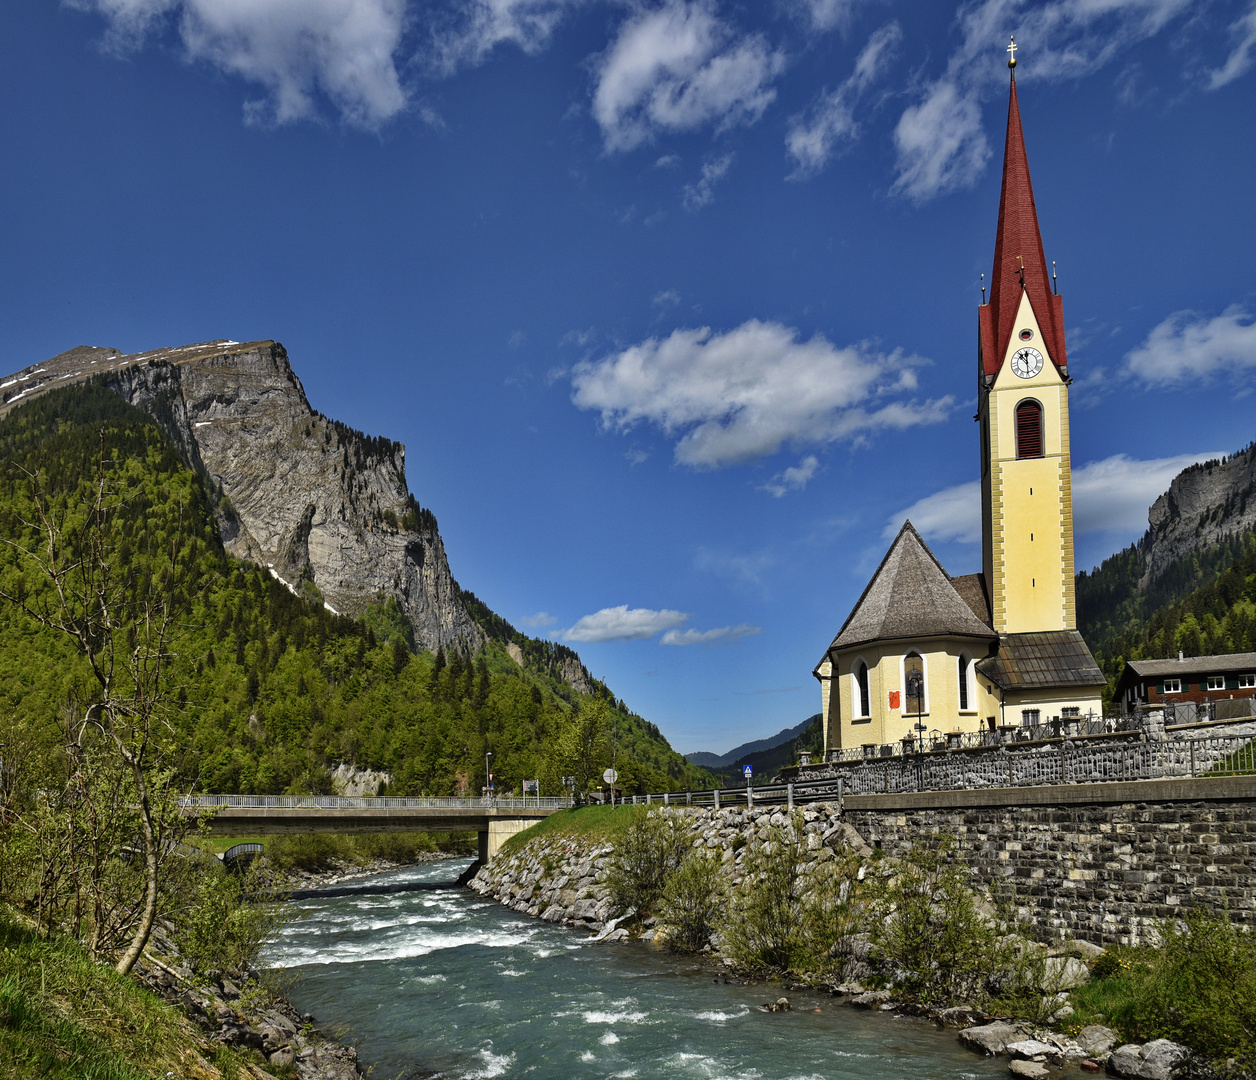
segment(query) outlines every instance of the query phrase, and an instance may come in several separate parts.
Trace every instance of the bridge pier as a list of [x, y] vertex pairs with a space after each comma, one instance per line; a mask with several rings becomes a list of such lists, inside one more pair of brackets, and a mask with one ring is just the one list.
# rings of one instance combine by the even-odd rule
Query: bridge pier
[[478, 860], [484, 864], [495, 855], [510, 837], [534, 824], [536, 820], [524, 819], [490, 819], [487, 823], [487, 830], [478, 832]]

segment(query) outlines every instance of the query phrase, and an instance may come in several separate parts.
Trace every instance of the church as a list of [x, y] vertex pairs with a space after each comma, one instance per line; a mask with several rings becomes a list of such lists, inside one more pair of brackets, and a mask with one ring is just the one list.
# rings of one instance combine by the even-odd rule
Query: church
[[982, 572], [951, 578], [910, 522], [905, 523], [870, 581], [813, 672], [821, 685], [825, 755], [911, 740], [930, 745], [950, 733], [1030, 728], [1101, 713], [1101, 691], [1106, 681], [1076, 628], [1069, 424], [1069, 376], [1061, 298], [1047, 274], [1018, 106], [1013, 42], [1009, 111], [990, 295], [978, 308], [977, 378], [982, 510]]

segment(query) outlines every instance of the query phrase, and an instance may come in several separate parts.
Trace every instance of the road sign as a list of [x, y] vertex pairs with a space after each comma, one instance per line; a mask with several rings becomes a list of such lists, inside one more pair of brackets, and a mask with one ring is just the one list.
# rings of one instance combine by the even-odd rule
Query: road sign
[[752, 776], [752, 766], [748, 764], [744, 767], [744, 777], [749, 780]]
[[523, 786], [524, 794], [532, 793], [539, 794], [539, 779], [527, 780], [523, 780]]
[[618, 779], [618, 774], [616, 770], [612, 768], [607, 768], [602, 775], [603, 779], [606, 784], [614, 784]]

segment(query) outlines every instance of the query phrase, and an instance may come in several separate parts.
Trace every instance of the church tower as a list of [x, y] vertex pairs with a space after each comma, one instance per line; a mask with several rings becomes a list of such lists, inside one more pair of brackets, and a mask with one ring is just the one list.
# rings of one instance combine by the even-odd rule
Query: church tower
[[1069, 428], [1068, 373], [1061, 297], [1051, 287], [1037, 218], [1018, 105], [1013, 44], [1010, 48], [1011, 85], [1002, 184], [989, 303], [979, 306], [978, 388], [983, 512], [983, 571], [989, 594], [992, 627], [999, 635], [1076, 629]]

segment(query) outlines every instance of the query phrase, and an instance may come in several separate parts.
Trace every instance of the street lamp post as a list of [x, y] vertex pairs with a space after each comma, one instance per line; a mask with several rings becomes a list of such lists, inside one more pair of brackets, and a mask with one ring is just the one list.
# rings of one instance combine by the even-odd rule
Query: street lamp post
[[921, 720], [923, 708], [923, 678], [921, 673], [912, 671], [907, 675], [907, 686], [909, 698], [915, 698], [917, 714], [915, 728], [919, 749], [923, 753], [923, 726]]
[[487, 751], [485, 755], [486, 767], [486, 790], [490, 805], [493, 800], [493, 786], [492, 775], [490, 765], [490, 760], [493, 755], [493, 751]]

